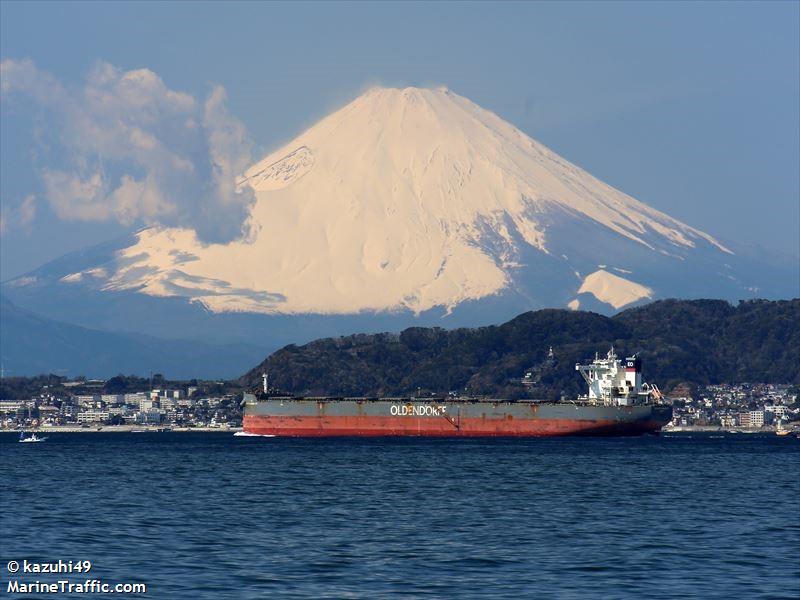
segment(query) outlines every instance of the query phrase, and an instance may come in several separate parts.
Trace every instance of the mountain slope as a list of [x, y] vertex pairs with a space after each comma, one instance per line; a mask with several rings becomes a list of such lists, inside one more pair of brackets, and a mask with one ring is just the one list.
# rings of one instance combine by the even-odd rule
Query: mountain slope
[[18, 376], [51, 373], [73, 376], [108, 377], [121, 373], [145, 375], [152, 372], [160, 372], [176, 378], [204, 377], [209, 378], [229, 378], [240, 373], [242, 365], [263, 355], [264, 349], [240, 344], [226, 346], [178, 340], [165, 340], [141, 335], [119, 334], [89, 329], [45, 319], [16, 306], [4, 297], [0, 295], [0, 358], [5, 374]]
[[[710, 256], [718, 271], [733, 253], [714, 238], [674, 219], [601, 182], [493, 114], [446, 89], [372, 89], [248, 169], [239, 185], [252, 187], [257, 196], [243, 239], [227, 244], [202, 244], [191, 230], [153, 228], [138, 233], [135, 242], [101, 263], [61, 276], [61, 283], [112, 291], [129, 290], [154, 296], [187, 298], [215, 312], [351, 314], [366, 311], [410, 310], [416, 314], [440, 306], [449, 311], [465, 301], [516, 291], [536, 304], [564, 306], [583, 292], [594, 296], [589, 280], [611, 256], [615, 277], [604, 282], [606, 288], [622, 287], [626, 305], [664, 292], [656, 273], [638, 270], [650, 263], [666, 263], [685, 271], [684, 261], [698, 264]], [[541, 266], [560, 272], [562, 282], [541, 275]], [[714, 276], [726, 284], [730, 273]]]
[[252, 187], [256, 196], [242, 239], [226, 244], [204, 244], [191, 230], [152, 228], [63, 258], [3, 284], [3, 293], [19, 305], [54, 319], [92, 329], [222, 343], [243, 342], [271, 348], [351, 331], [399, 330], [410, 325], [476, 326], [496, 323], [527, 310], [549, 307], [591, 310], [606, 314], [662, 297], [774, 298], [793, 297], [800, 293], [796, 260], [780, 263], [765, 257], [754, 258], [609, 186], [559, 156], [492, 113], [446, 89], [373, 89], [330, 115], [244, 172], [239, 185]]
[[[404, 395], [422, 392], [445, 393], [452, 390], [517, 398], [526, 394], [518, 379], [529, 370], [540, 373], [539, 395], [555, 399], [562, 391], [569, 394], [583, 393], [583, 382], [575, 373], [574, 363], [585, 361], [613, 344], [621, 356], [636, 353], [643, 359], [645, 379], [666, 388], [679, 382], [703, 383], [743, 382], [800, 383], [800, 299], [789, 301], [748, 301], [735, 306], [719, 300], [661, 301], [623, 312], [612, 318], [582, 311], [546, 310], [525, 313], [502, 325], [473, 329], [409, 328], [399, 334], [356, 335], [316, 341], [302, 346], [288, 346], [273, 354], [241, 378], [251, 389], [261, 386], [261, 373], [269, 373], [271, 383], [281, 389], [307, 395]], [[554, 366], [541, 367], [552, 345], [557, 361]]]

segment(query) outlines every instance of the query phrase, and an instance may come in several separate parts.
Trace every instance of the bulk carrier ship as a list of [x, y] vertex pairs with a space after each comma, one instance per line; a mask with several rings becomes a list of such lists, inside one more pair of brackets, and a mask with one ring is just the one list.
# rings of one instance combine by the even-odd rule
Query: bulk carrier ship
[[548, 401], [459, 398], [348, 398], [287, 396], [270, 393], [265, 373], [263, 390], [257, 393], [244, 393], [244, 433], [260, 435], [294, 437], [373, 436], [488, 437], [533, 437], [579, 435], [608, 436], [637, 435], [658, 431], [672, 419], [672, 409], [663, 400], [658, 388], [642, 382], [640, 359], [636, 355], [620, 361], [612, 348], [604, 359], [597, 356], [591, 364], [575, 366], [588, 385], [588, 393], [573, 400]]

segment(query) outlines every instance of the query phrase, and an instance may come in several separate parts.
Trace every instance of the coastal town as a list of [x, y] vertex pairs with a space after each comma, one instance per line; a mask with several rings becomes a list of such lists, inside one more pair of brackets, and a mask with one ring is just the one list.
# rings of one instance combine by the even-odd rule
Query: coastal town
[[[61, 381], [57, 386], [44, 385], [41, 392], [26, 399], [0, 399], [0, 430], [32, 429], [71, 430], [104, 430], [233, 429], [241, 426], [240, 396], [230, 393], [209, 394], [199, 386], [167, 387], [122, 393], [108, 393], [104, 388], [104, 380]], [[220, 384], [222, 393], [226, 389]]]
[[[30, 429], [71, 430], [230, 430], [242, 427], [241, 391], [219, 382], [214, 386], [169, 384], [144, 391], [109, 393], [107, 381], [78, 379], [74, 381], [59, 381], [57, 385], [43, 384], [39, 392], [24, 398], [0, 398], [0, 430], [26, 430]], [[668, 396], [668, 400], [673, 406], [673, 420], [664, 429], [673, 430], [701, 429], [756, 432], [800, 428], [800, 405], [797, 386], [785, 384], [744, 384], [721, 384], [698, 387], [690, 394]]]
[[800, 409], [797, 386], [782, 384], [753, 384], [744, 383], [735, 385], [721, 384], [699, 387], [695, 396], [670, 397], [673, 407], [673, 419], [666, 429], [679, 430], [685, 428], [717, 428], [723, 430], [742, 430], [753, 431], [786, 428], [800, 424]]

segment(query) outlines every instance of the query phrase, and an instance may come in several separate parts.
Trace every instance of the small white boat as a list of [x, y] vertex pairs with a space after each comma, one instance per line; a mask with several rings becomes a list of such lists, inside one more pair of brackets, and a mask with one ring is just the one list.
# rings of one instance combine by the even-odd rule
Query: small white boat
[[21, 431], [20, 436], [18, 441], [22, 443], [43, 442], [49, 438], [46, 437], [39, 437], [33, 432], [29, 437], [25, 437], [25, 433]]

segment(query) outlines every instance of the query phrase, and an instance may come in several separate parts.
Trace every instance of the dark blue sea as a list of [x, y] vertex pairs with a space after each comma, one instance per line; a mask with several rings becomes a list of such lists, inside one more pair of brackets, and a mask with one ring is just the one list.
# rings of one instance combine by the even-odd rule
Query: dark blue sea
[[603, 439], [466, 440], [372, 439], [304, 440], [234, 437], [228, 433], [102, 433], [53, 434], [44, 444], [19, 444], [11, 433], [0, 436], [2, 483], [0, 567], [3, 597], [9, 581], [56, 581], [65, 575], [9, 574], [7, 561], [92, 561], [91, 574], [72, 573], [68, 579], [147, 583], [147, 598], [626, 598], [800, 598], [800, 439], [770, 435], [671, 434], [658, 437]]

